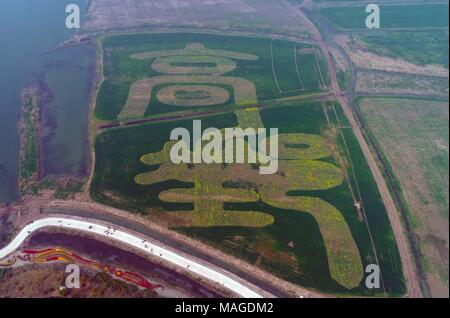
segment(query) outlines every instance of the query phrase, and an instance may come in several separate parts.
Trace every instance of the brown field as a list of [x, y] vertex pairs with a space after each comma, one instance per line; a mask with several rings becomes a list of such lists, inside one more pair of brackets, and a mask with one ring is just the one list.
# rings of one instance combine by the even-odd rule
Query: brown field
[[427, 96], [439, 96], [446, 97], [449, 93], [449, 83], [448, 78], [421, 76], [409, 74], [402, 74], [380, 71], [366, 71], [362, 70], [359, 71], [356, 86], [356, 91], [359, 93], [382, 94], [418, 95]]
[[341, 36], [336, 36], [336, 42], [343, 47], [352, 60], [358, 68], [365, 69], [393, 72], [407, 74], [415, 74], [427, 76], [432, 76], [448, 78], [449, 76], [449, 70], [439, 65], [426, 65], [422, 66], [411, 63], [399, 58], [393, 58], [379, 55], [369, 52], [361, 47], [361, 45], [358, 41], [347, 36]]
[[421, 100], [385, 98], [362, 99], [360, 107], [365, 121], [392, 167], [394, 174], [399, 181], [403, 196], [408, 206], [414, 228], [414, 233], [418, 239], [419, 247], [426, 272], [426, 278], [433, 296], [448, 297], [449, 222], [449, 176], [449, 107], [448, 102], [437, 102]]
[[155, 0], [148, 1], [139, 0], [93, 0], [89, 8], [85, 29], [88, 33], [105, 30], [150, 27], [165, 27], [169, 26], [229, 30], [261, 31], [277, 33], [284, 35], [308, 36], [303, 20], [290, 10], [291, 5], [288, 1], [258, 0]]

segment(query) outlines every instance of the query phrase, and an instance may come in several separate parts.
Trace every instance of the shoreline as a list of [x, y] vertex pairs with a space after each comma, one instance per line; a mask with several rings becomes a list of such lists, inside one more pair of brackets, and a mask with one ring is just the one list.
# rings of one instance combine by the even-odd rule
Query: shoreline
[[41, 120], [42, 116], [42, 105], [52, 100], [53, 96], [51, 91], [42, 79], [39, 79], [30, 83], [23, 88], [20, 95], [20, 112], [17, 125], [20, 143], [19, 164], [19, 175], [18, 180], [20, 195], [20, 201], [24, 195], [30, 194], [31, 188], [41, 180], [41, 171], [40, 166], [41, 162], [40, 155]]
[[[19, 173], [16, 181], [19, 186], [19, 197], [15, 203], [21, 204], [27, 196], [36, 197], [59, 198], [71, 198], [77, 193], [82, 192], [85, 185], [91, 169], [91, 157], [89, 136], [86, 131], [90, 124], [90, 105], [97, 81], [96, 62], [93, 55], [89, 55], [86, 65], [87, 81], [81, 87], [85, 86], [86, 96], [82, 111], [86, 113], [86, 118], [81, 119], [84, 127], [80, 130], [83, 140], [83, 149], [81, 153], [81, 161], [76, 161], [76, 168], [69, 171], [70, 167], [62, 166], [67, 172], [55, 173], [48, 169], [52, 164], [46, 154], [54, 148], [51, 142], [59, 123], [59, 118], [55, 116], [56, 107], [52, 104], [55, 100], [57, 94], [49, 85], [45, 78], [49, 67], [59, 68], [59, 64], [51, 64], [45, 65], [42, 73], [38, 75], [36, 79], [23, 87], [19, 97], [20, 111], [17, 121], [17, 129], [19, 137]], [[95, 54], [96, 46], [90, 45], [89, 49]], [[8, 207], [8, 203], [1, 203], [0, 207]], [[26, 172], [27, 165], [32, 167], [31, 171]], [[31, 109], [26, 110], [27, 104], [29, 108], [32, 101]], [[27, 153], [27, 149], [33, 149], [33, 151]], [[31, 119], [25, 122], [26, 119]]]

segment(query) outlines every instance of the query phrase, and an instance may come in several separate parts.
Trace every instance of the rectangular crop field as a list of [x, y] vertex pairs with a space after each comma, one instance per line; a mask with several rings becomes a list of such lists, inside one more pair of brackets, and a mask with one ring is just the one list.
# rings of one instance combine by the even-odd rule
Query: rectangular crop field
[[389, 167], [399, 182], [395, 186], [400, 191], [409, 211], [415, 234], [421, 243], [420, 248], [427, 273], [427, 279], [434, 297], [448, 297], [448, 242], [449, 192], [449, 117], [448, 102], [443, 102], [423, 100], [387, 98], [361, 99], [359, 107], [365, 121], [373, 138], [389, 163]]
[[365, 47], [376, 54], [389, 56], [395, 58], [400, 58], [412, 63], [422, 65], [433, 64], [442, 65], [448, 69], [449, 64], [449, 34], [448, 30], [444, 30], [423, 32], [412, 31], [402, 32], [393, 32], [378, 34], [365, 34], [360, 37]]
[[286, 92], [299, 91], [304, 89], [303, 83], [299, 73], [297, 62], [297, 46], [295, 43], [284, 41], [272, 41], [271, 46], [274, 75], [280, 92]]
[[[408, 4], [406, 5], [380, 5], [380, 28], [420, 28], [449, 27], [449, 4]], [[349, 6], [347, 7], [329, 7], [321, 9], [319, 11], [334, 24], [345, 29], [366, 29], [365, 20], [368, 15], [365, 11], [365, 6]]]
[[299, 72], [303, 82], [304, 88], [307, 90], [322, 88], [326, 86], [329, 83], [326, 68], [322, 66], [323, 61], [319, 59], [315, 50], [311, 52], [298, 52], [297, 56], [297, 60], [299, 65]]

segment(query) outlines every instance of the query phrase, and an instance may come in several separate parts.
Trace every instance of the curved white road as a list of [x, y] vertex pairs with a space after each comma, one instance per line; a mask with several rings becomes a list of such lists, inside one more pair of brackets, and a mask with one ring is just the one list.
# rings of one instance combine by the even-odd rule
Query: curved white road
[[109, 227], [95, 223], [63, 218], [46, 218], [35, 221], [24, 227], [18, 235], [7, 246], [0, 250], [0, 259], [4, 258], [19, 248], [25, 239], [33, 232], [46, 227], [57, 227], [78, 230], [110, 238], [112, 240], [118, 241], [132, 246], [140, 250], [171, 263], [177, 265], [198, 275], [218, 283], [228, 289], [245, 298], [262, 298], [262, 296], [242, 284], [236, 280], [225, 275], [215, 270], [176, 254], [162, 247], [153, 244], [131, 234]]

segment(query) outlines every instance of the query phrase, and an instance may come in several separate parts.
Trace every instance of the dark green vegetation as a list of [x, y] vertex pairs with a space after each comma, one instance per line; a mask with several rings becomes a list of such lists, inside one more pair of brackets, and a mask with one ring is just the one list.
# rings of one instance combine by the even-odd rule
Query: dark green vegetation
[[409, 62], [422, 65], [431, 64], [440, 64], [448, 69], [449, 51], [449, 35], [448, 30], [443, 31], [417, 32], [406, 31], [402, 32], [392, 32], [377, 34], [367, 34], [360, 37], [368, 49], [379, 55], [384, 55], [396, 58], [402, 58]]
[[[104, 72], [105, 80], [100, 89], [95, 112], [98, 119], [105, 120], [115, 120], [121, 111], [127, 100], [131, 85], [136, 81], [148, 77], [162, 75], [151, 68], [153, 60], [139, 60], [130, 58], [131, 54], [150, 51], [184, 49], [188, 43], [202, 43], [207, 49], [217, 49], [254, 54], [259, 58], [256, 60], [234, 60], [238, 66], [234, 71], [228, 72], [223, 76], [239, 77], [251, 81], [256, 87], [258, 101], [262, 102], [273, 99], [301, 94], [301, 83], [295, 67], [295, 44], [287, 41], [275, 41], [275, 56], [274, 63], [277, 69], [277, 74], [284, 93], [280, 93], [273, 75], [271, 49], [271, 40], [266, 38], [253, 38], [199, 34], [136, 34], [138, 35], [116, 36], [108, 37], [103, 40], [104, 54]], [[306, 93], [320, 90], [321, 73], [325, 83], [329, 82], [323, 58], [318, 50], [314, 50], [318, 61], [316, 62], [313, 54], [298, 54], [300, 75], [305, 82]], [[185, 107], [178, 107], [165, 105], [159, 102], [153, 94], [145, 115], [149, 116], [180, 111], [187, 112], [202, 111], [205, 107], [190, 107], [188, 111]], [[230, 102], [216, 106], [230, 109], [234, 100], [230, 97]], [[311, 45], [297, 44], [297, 54], [301, 49], [313, 47]], [[168, 85], [161, 85], [156, 88], [155, 92], [162, 88]], [[232, 90], [225, 86], [232, 98]], [[196, 67], [203, 66], [209, 66], [196, 63]], [[320, 72], [317, 71], [317, 62], [320, 66]], [[295, 92], [287, 92], [294, 88]]]
[[274, 77], [275, 75], [281, 92], [286, 92], [299, 91], [304, 89], [303, 83], [300, 75], [299, 68], [297, 64], [297, 44], [289, 42], [273, 41], [272, 46], [273, 59]]
[[349, 76], [348, 72], [338, 69], [337, 70], [337, 77], [339, 88], [343, 91], [347, 90], [346, 89], [349, 78]]
[[326, 66], [321, 56], [320, 51], [314, 48], [305, 48], [304, 46], [285, 41], [273, 41], [271, 49], [273, 53], [273, 69], [280, 92], [285, 93], [290, 93], [308, 90], [315, 90], [326, 87], [329, 83], [329, 79]]
[[37, 173], [38, 162], [37, 161], [37, 146], [36, 129], [38, 112], [36, 96], [32, 93], [27, 93], [23, 98], [22, 113], [20, 134], [21, 136], [21, 152], [20, 173], [20, 177], [25, 183]]
[[203, 91], [199, 90], [197, 91], [191, 91], [193, 92], [185, 91], [177, 91], [175, 94], [176, 97], [182, 99], [195, 99], [193, 100], [201, 99], [205, 99], [209, 97], [210, 95]]
[[39, 194], [40, 190], [52, 190], [54, 198], [61, 199], [65, 199], [76, 193], [82, 192], [84, 182], [67, 178], [62, 179], [48, 178], [43, 178], [39, 175], [38, 162], [38, 132], [40, 108], [47, 98], [44, 93], [42, 85], [36, 83], [25, 88], [22, 94], [22, 108], [20, 124], [21, 149], [20, 156], [20, 191], [22, 196]]
[[[364, 207], [365, 214], [371, 234], [375, 244], [375, 248], [382, 271], [382, 276], [384, 283], [388, 290], [392, 287], [392, 291], [401, 292], [405, 291], [404, 281], [402, 279], [402, 266], [397, 246], [384, 205], [378, 190], [375, 180], [371, 174], [370, 169], [359, 146], [358, 142], [351, 129], [341, 129], [342, 134], [338, 135], [338, 143], [340, 147], [340, 151], [347, 153], [353, 167], [348, 166], [348, 171], [349, 175], [355, 175], [352, 179], [352, 186], [358, 192]], [[336, 107], [337, 121], [341, 126], [349, 127], [348, 122], [340, 107]]]
[[[380, 5], [381, 17], [380, 24], [381, 28], [410, 28], [433, 27], [448, 27], [449, 23], [448, 15], [449, 9], [448, 4], [434, 4], [414, 5]], [[366, 28], [365, 21], [368, 15], [365, 11], [365, 6], [353, 6], [349, 7], [332, 7], [320, 9], [320, 12], [325, 16], [333, 23], [338, 26], [346, 29], [361, 28]]]
[[[259, 211], [272, 215], [276, 222], [263, 228], [239, 227], [176, 227], [178, 220], [174, 219], [175, 211], [189, 211], [193, 209], [192, 203], [163, 203], [158, 196], [163, 190], [193, 188], [193, 184], [170, 180], [145, 186], [136, 184], [135, 175], [159, 168], [146, 166], [139, 161], [143, 154], [160, 151], [173, 128], [180, 127], [192, 128], [192, 120], [179, 121], [108, 130], [98, 136], [96, 142], [96, 167], [91, 189], [92, 197], [102, 203], [144, 214], [155, 219], [164, 220], [173, 228], [264, 268], [289, 281], [310, 287], [336, 293], [369, 294], [362, 281], [360, 286], [348, 291], [330, 278], [330, 271], [323, 239], [317, 223], [311, 214], [297, 211], [275, 208], [261, 201], [246, 203], [225, 203], [224, 209], [234, 211]], [[351, 131], [346, 129], [346, 137], [353, 141], [349, 143], [350, 156], [356, 162], [355, 167], [362, 197], [367, 205], [367, 217], [374, 222], [372, 232], [376, 231], [375, 244], [381, 264], [386, 291], [395, 294], [404, 293], [400, 263], [396, 246], [382, 202], [377, 192], [375, 184]], [[305, 102], [291, 105], [267, 108], [261, 111], [261, 116], [265, 126], [280, 128], [280, 133], [303, 133], [323, 135], [330, 142], [336, 141], [340, 152], [321, 160], [341, 166], [341, 158], [347, 158], [341, 141], [335, 140], [326, 119], [321, 104], [317, 102]], [[288, 196], [310, 196], [320, 198], [332, 204], [342, 213], [356, 243], [364, 266], [376, 262], [365, 223], [359, 219], [349, 189], [349, 185], [346, 181], [339, 186], [328, 190], [318, 191], [289, 191]], [[206, 117], [202, 122], [203, 128], [212, 127], [231, 127], [237, 124], [235, 114]], [[224, 187], [255, 187], [244, 182], [228, 182], [224, 181]], [[344, 159], [344, 163], [350, 160]]]
[[317, 87], [324, 87], [330, 84], [328, 73], [324, 60], [318, 58], [318, 51], [314, 51], [312, 52], [298, 53], [297, 59], [300, 69], [300, 73], [302, 78], [305, 89], [310, 90]]

